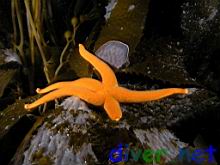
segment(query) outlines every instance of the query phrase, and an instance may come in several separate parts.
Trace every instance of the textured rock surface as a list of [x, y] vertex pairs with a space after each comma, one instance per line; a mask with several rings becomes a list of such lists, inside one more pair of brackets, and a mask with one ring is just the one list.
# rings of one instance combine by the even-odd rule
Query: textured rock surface
[[[24, 153], [24, 158], [23, 165], [40, 164], [44, 162], [47, 164], [63, 165], [74, 164], [85, 164], [98, 161], [91, 147], [91, 145], [88, 141], [89, 137], [87, 133], [89, 125], [89, 115], [91, 112], [83, 102], [80, 102], [78, 98], [76, 98], [77, 100], [71, 103], [67, 100], [64, 107], [68, 109], [63, 111], [58, 114], [60, 115], [55, 116], [52, 114], [48, 116], [45, 123], [38, 129], [37, 134], [32, 137], [31, 143], [28, 149]], [[69, 108], [67, 107], [72, 103], [75, 109], [79, 111], [78, 113], [76, 113], [73, 107]], [[81, 109], [85, 112], [80, 112], [80, 110]], [[83, 137], [83, 141], [79, 142]], [[77, 114], [77, 116], [73, 115]]]
[[220, 28], [220, 2], [216, 0], [204, 1], [198, 1], [185, 1], [182, 5], [182, 16], [181, 25], [183, 32], [184, 36], [186, 39], [185, 44], [186, 50], [185, 54], [186, 58], [185, 64], [186, 62], [187, 70], [191, 76], [198, 80], [202, 84], [214, 91], [220, 93], [220, 77], [219, 75], [220, 69], [219, 65], [220, 61], [218, 57], [220, 50], [220, 32], [219, 34]]
[[[139, 104], [121, 105], [123, 112], [123, 118], [117, 123], [110, 121], [105, 113], [103, 109], [94, 111], [94, 108], [88, 108], [86, 104], [76, 97], [67, 98], [56, 111], [49, 114], [44, 120], [44, 124], [37, 129], [29, 139], [29, 144], [24, 151], [24, 155], [19, 155], [24, 158], [22, 164], [26, 165], [33, 164], [39, 164], [43, 163], [50, 164], [98, 164], [96, 163], [106, 164], [110, 163], [109, 156], [111, 149], [116, 148], [120, 143], [125, 144], [129, 144], [129, 146], [138, 146], [143, 149], [149, 148], [154, 150], [164, 148], [168, 150], [168, 152], [163, 161], [167, 162], [175, 158], [178, 154], [179, 148], [185, 147], [188, 145], [180, 141], [168, 129], [174, 125], [178, 125], [179, 122], [186, 119], [190, 116], [206, 113], [211, 108], [216, 112], [219, 105], [216, 101], [216, 96], [204, 90], [194, 89], [188, 96], [174, 96], [160, 101], [150, 102]], [[129, 159], [129, 163], [135, 163], [130, 156]], [[137, 163], [144, 163], [143, 159], [140, 158]]]

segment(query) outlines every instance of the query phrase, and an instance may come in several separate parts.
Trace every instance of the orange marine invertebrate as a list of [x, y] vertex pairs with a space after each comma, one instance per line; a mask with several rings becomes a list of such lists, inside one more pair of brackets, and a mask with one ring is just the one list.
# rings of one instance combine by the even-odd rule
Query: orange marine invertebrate
[[44, 96], [34, 102], [30, 104], [25, 104], [25, 109], [29, 110], [34, 108], [40, 105], [60, 97], [67, 96], [76, 96], [85, 101], [91, 104], [98, 106], [104, 106], [104, 108], [110, 118], [111, 119], [117, 121], [122, 117], [122, 114], [119, 102], [126, 103], [136, 103], [148, 101], [156, 100], [175, 94], [187, 94], [189, 90], [180, 88], [170, 88], [157, 90], [145, 91], [140, 91], [130, 90], [119, 86], [117, 79], [114, 73], [110, 67], [105, 63], [94, 55], [87, 51], [83, 45], [79, 43], [79, 51], [81, 56], [91, 64], [93, 65], [96, 70], [100, 73], [102, 81], [99, 81], [95, 79], [89, 78], [81, 78], [77, 80], [73, 81], [65, 82], [61, 82], [53, 84], [43, 89], [37, 89], [36, 92], [41, 94], [45, 93], [50, 92]]

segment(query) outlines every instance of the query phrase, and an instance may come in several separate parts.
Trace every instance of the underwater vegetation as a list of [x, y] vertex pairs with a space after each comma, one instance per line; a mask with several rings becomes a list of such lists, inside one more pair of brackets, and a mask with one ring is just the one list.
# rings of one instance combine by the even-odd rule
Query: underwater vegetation
[[[212, 164], [218, 164], [220, 160], [219, 126], [220, 122], [220, 101], [219, 97], [220, 73], [218, 55], [220, 51], [220, 23], [219, 19], [220, 11], [218, 0], [191, 1], [185, 0], [181, 1], [175, 0], [82, 0], [1, 0], [0, 5], [0, 164], [21, 165], [38, 164], [42, 165], [97, 164], [114, 164], [109, 158], [110, 151], [121, 144], [125, 144], [141, 150], [150, 150], [154, 151], [164, 148], [170, 148], [165, 157], [161, 155], [160, 164], [185, 164], [189, 162], [179, 161], [179, 150], [191, 152], [199, 148], [207, 148], [212, 145], [216, 150], [213, 154]], [[123, 164], [144, 164], [145, 160], [140, 159], [134, 160], [130, 159]], [[193, 156], [199, 159], [208, 160], [207, 158]], [[204, 161], [205, 165], [210, 162]], [[71, 96], [66, 98], [61, 96]]]

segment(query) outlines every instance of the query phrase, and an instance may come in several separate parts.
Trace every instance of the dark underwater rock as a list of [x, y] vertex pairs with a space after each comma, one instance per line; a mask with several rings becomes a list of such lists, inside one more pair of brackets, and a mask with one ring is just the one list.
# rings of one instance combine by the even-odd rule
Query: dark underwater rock
[[182, 21], [181, 25], [185, 39], [185, 46], [186, 50], [185, 54], [186, 58], [185, 63], [187, 67], [186, 68], [190, 75], [203, 85], [212, 90], [218, 93], [220, 92], [220, 79], [219, 72], [220, 74], [220, 69], [219, 65], [220, 61], [218, 57], [220, 52], [220, 32], [219, 34], [220, 28], [220, 2], [216, 0], [210, 0], [198, 1], [194, 0], [192, 1], [185, 1], [182, 5]]
[[183, 31], [184, 36], [186, 36], [189, 41], [193, 43], [200, 43], [204, 38], [209, 37], [215, 33], [216, 33], [219, 28], [219, 8], [220, 2], [217, 0], [206, 0], [202, 1], [192, 0], [191, 1], [185, 0], [181, 6], [182, 8], [181, 27]]
[[138, 45], [136, 50], [134, 54], [130, 59], [130, 66], [124, 69], [124, 72], [136, 75], [142, 76], [143, 78], [146, 77], [156, 83], [156, 81], [160, 81], [165, 84], [167, 83], [172, 85], [185, 86], [195, 87], [200, 85], [194, 80], [196, 79], [191, 78], [189, 74], [185, 68], [184, 60], [185, 58], [183, 54], [183, 46], [181, 42], [177, 40], [175, 40], [168, 38], [148, 39], [143, 37], [141, 41]]

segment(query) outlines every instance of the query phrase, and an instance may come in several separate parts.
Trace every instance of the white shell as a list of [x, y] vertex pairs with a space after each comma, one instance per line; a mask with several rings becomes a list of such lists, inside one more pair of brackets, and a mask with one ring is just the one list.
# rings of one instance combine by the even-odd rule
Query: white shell
[[98, 49], [95, 53], [97, 56], [112, 66], [118, 69], [122, 67], [125, 64], [129, 64], [129, 59], [128, 57], [129, 49], [128, 45], [122, 42], [118, 41], [116, 41], [112, 40], [107, 42], [98, 48]]

